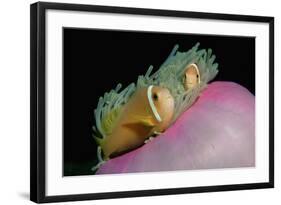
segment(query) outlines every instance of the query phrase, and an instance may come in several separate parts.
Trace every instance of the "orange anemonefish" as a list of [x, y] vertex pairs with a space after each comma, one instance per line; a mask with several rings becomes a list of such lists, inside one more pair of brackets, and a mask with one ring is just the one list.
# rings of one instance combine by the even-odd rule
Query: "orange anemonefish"
[[172, 120], [174, 112], [174, 100], [168, 89], [163, 87], [150, 85], [149, 87], [139, 88], [132, 96], [123, 108], [112, 130], [111, 134], [107, 136], [103, 139], [99, 141], [99, 145], [103, 151], [103, 159], [107, 160], [108, 159], [119, 155], [125, 152], [133, 149], [143, 144], [146, 139], [155, 133], [163, 132], [170, 124]]
[[200, 83], [200, 73], [198, 68], [196, 64], [192, 63], [193, 64], [189, 64], [186, 69], [185, 74], [185, 80], [184, 85], [186, 90], [188, 90], [194, 87], [198, 84]]

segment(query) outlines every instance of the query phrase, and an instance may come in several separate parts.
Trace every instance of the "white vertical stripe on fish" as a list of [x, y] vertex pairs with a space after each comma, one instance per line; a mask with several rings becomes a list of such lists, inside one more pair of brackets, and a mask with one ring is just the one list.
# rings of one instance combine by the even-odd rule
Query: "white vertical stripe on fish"
[[200, 85], [201, 79], [200, 73], [198, 67], [195, 63], [194, 63], [191, 64], [187, 66], [189, 67], [192, 66], [194, 66], [198, 75], [198, 82]]
[[158, 122], [161, 122], [162, 120], [154, 104], [152, 97], [152, 91], [153, 85], [150, 85], [147, 90], [147, 95], [149, 103], [150, 106], [154, 115]]

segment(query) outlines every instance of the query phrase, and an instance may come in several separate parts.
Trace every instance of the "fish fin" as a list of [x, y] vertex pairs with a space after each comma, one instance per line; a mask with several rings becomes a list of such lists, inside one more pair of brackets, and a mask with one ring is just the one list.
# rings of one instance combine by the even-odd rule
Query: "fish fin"
[[153, 122], [153, 119], [149, 118], [145, 119], [140, 119], [140, 124], [141, 124], [148, 127], [152, 127], [156, 126], [155, 122]]
[[142, 127], [144, 127], [148, 129], [153, 129], [156, 125], [153, 119], [151, 118], [147, 118], [135, 117], [135, 119], [133, 119], [129, 122], [123, 124], [123, 126], [128, 128], [131, 129], [139, 129], [140, 125]]
[[133, 117], [132, 125], [133, 124], [139, 124], [143, 125], [147, 127], [152, 127], [156, 126], [155, 120], [152, 117], [148, 116], [149, 117], [143, 116], [137, 116]]

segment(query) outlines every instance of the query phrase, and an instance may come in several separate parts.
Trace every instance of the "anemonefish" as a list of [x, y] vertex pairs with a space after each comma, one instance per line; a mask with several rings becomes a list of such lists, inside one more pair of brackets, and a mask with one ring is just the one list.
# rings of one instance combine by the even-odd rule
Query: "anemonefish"
[[163, 132], [171, 123], [174, 111], [174, 100], [168, 89], [158, 86], [151, 85], [148, 87], [140, 88], [136, 90], [136, 91], [129, 100], [124, 106], [114, 126], [111, 134], [103, 139], [99, 144], [103, 152], [103, 159], [106, 160], [112, 158], [132, 149], [136, 148], [142, 145], [147, 138], [155, 133]]
[[192, 88], [198, 84], [200, 83], [200, 73], [198, 68], [196, 64], [193, 63], [188, 65], [185, 71], [185, 80], [184, 85], [186, 90], [188, 90]]

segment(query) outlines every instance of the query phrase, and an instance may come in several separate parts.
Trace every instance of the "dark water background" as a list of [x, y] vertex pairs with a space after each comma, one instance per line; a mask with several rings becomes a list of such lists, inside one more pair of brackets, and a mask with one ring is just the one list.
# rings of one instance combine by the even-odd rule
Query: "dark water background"
[[63, 138], [64, 162], [64, 168], [63, 172], [65, 176], [94, 174], [90, 169], [94, 166], [97, 160], [96, 153], [96, 144], [92, 136], [92, 127], [94, 123], [94, 117], [93, 112], [96, 107], [99, 98], [105, 92], [115, 88], [118, 83], [122, 83], [124, 88], [130, 83], [136, 81], [138, 75], [144, 74], [150, 65], [153, 65], [155, 70], [163, 63], [171, 51], [175, 44], [179, 44], [179, 51], [187, 51], [198, 42], [200, 42], [200, 48], [211, 48], [217, 57], [215, 61], [219, 63], [219, 73], [214, 80], [233, 81], [245, 87], [255, 95], [255, 37], [249, 37], [216, 36], [206, 35], [175, 34], [140, 32], [132, 32], [99, 30], [64, 28], [63, 33], [64, 42], [63, 49], [64, 60], [63, 71], [64, 103], [63, 126], [64, 134]]

